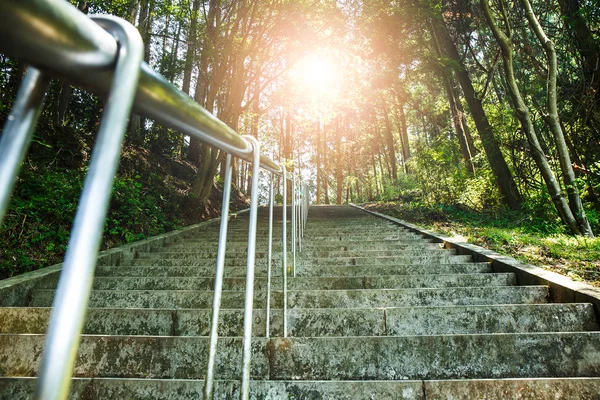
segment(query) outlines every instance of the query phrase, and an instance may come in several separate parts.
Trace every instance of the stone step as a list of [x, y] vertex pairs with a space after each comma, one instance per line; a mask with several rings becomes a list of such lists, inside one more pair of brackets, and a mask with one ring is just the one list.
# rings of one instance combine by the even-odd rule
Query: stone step
[[[82, 335], [73, 376], [78, 377], [164, 378], [175, 379], [195, 379], [204, 376], [207, 361], [208, 337], [140, 336], [122, 336]], [[39, 369], [45, 335], [16, 335], [6, 334], [0, 336], [0, 376], [36, 376]], [[218, 341], [215, 377], [222, 379], [238, 379], [241, 375], [241, 360], [242, 338], [222, 337]], [[254, 337], [252, 343], [252, 377], [262, 379], [268, 378], [269, 364], [267, 349], [268, 339]]]
[[[548, 333], [379, 337], [293, 338], [254, 338], [252, 345], [252, 362], [251, 375], [253, 379], [296, 380], [394, 380], [421, 379], [459, 379], [467, 376], [472, 379], [493, 378], [531, 378], [551, 376], [560, 377], [594, 377], [600, 375], [600, 332]], [[105, 336], [83, 335], [73, 376], [91, 377], [194, 379], [204, 375], [208, 339], [203, 337]], [[0, 335], [0, 376], [37, 376], [44, 335]], [[238, 379], [240, 375], [241, 338], [221, 337], [218, 344], [216, 374], [217, 379]]]
[[[414, 306], [475, 305], [498, 304], [532, 304], [545, 302], [548, 292], [545, 286], [509, 286], [505, 287], [488, 287], [417, 289], [368, 289], [346, 290], [288, 290], [288, 308], [364, 308]], [[89, 307], [102, 308], [173, 308], [181, 309], [196, 308], [210, 308], [212, 304], [213, 291], [175, 291], [171, 290], [129, 291], [95, 290], [90, 296]], [[222, 291], [222, 308], [243, 308], [245, 293], [240, 291]], [[38, 307], [51, 307], [54, 295], [54, 290], [33, 290], [29, 306]], [[264, 308], [266, 304], [266, 292], [256, 288], [254, 299], [254, 308]], [[282, 308], [282, 291], [272, 291], [272, 308]]]
[[423, 400], [472, 399], [494, 399], [501, 400], [509, 398], [513, 399], [548, 400], [564, 399], [575, 400], [597, 399], [600, 392], [600, 378], [529, 378], [527, 379], [494, 379], [480, 380], [472, 379], [450, 380], [439, 380], [423, 381]]
[[[291, 336], [305, 337], [342, 336], [391, 336], [502, 333], [565, 332], [592, 331], [598, 329], [592, 305], [588, 304], [538, 304], [530, 305], [422, 307], [343, 309], [290, 309], [288, 316], [288, 331]], [[208, 336], [210, 329], [211, 309], [129, 309], [89, 308], [83, 334], [100, 335], [188, 336]], [[51, 308], [0, 308], [0, 334], [43, 334], [46, 330]], [[243, 336], [243, 309], [223, 309], [220, 313], [219, 336]], [[270, 316], [270, 336], [283, 336], [283, 324], [282, 309], [272, 309]], [[253, 335], [266, 336], [266, 310], [257, 308], [253, 315]]]
[[392, 336], [409, 335], [479, 334], [490, 333], [563, 332], [588, 331], [598, 330], [598, 325], [596, 321], [593, 306], [588, 303], [579, 303], [563, 304], [550, 303], [546, 304], [518, 304], [475, 306], [467, 306], [396, 308], [385, 308], [386, 328], [386, 335]]
[[[433, 239], [409, 238], [372, 239], [366, 240], [350, 238], [338, 239], [332, 240], [303, 240], [302, 246], [308, 249], [324, 247], [345, 246], [354, 245], [360, 248], [364, 247], [373, 249], [380, 248], [389, 248], [389, 245], [410, 245], [418, 243], [433, 243]], [[207, 240], [199, 238], [197, 239], [187, 239], [183, 242], [177, 242], [178, 246], [185, 242], [185, 246], [193, 247], [201, 249], [215, 249], [218, 245], [218, 240]], [[247, 244], [247, 238], [236, 240], [228, 240], [227, 243], [234, 248], [244, 248]], [[263, 240], [257, 240], [257, 243], [265, 245], [268, 243], [266, 238]]]
[[555, 333], [470, 335], [334, 338], [274, 338], [269, 342], [271, 379], [288, 379], [291, 375], [296, 379], [325, 380], [416, 379], [505, 378], [530, 378], [551, 376], [560, 377], [596, 377], [600, 375], [600, 332]]
[[[584, 400], [596, 399], [600, 390], [600, 378], [530, 378], [524, 379], [457, 380], [345, 381], [282, 381], [253, 380], [250, 384], [250, 400], [302, 399], [333, 399], [342, 400], [371, 399], [438, 400], [475, 398], [479, 399], [496, 400], [512, 399], [553, 400], [557, 399]], [[71, 386], [71, 393], [69, 399], [115, 399], [146, 400], [150, 398], [158, 400], [185, 400], [202, 398], [204, 384], [204, 380], [101, 378], [73, 378]], [[18, 400], [28, 400], [34, 397], [37, 378], [0, 378], [0, 385], [8, 395], [5, 399]], [[215, 399], [226, 400], [239, 398], [239, 381], [216, 380], [215, 385]]]
[[[347, 235], [352, 236], [375, 235], [402, 235], [416, 237], [420, 237], [420, 235], [405, 229], [393, 226], [381, 228], [362, 225], [360, 226], [345, 228], [321, 228], [302, 231], [305, 237], [310, 238], [324, 236]], [[203, 237], [218, 237], [220, 229], [216, 229], [206, 230], [193, 235], [185, 235], [186, 238]], [[238, 229], [229, 227], [227, 228], [228, 237], [243, 236], [248, 236], [248, 226]], [[257, 225], [257, 236], [268, 236], [268, 225]], [[272, 231], [274, 235], [281, 236], [283, 232], [280, 226], [276, 226]], [[288, 234], [291, 236], [292, 228], [290, 223], [287, 230]]]
[[[399, 256], [403, 257], [408, 256], [415, 257], [423, 255], [442, 256], [456, 255], [456, 250], [450, 249], [444, 249], [437, 247], [431, 247], [427, 248], [408, 248], [400, 250], [391, 251], [369, 250], [326, 251], [304, 250], [298, 253], [303, 259], [310, 258], [330, 258], [367, 257], [371, 258], [376, 257], [390, 257]], [[145, 251], [136, 253], [136, 258], [145, 259], [165, 258], [200, 259], [204, 258], [215, 260], [217, 256], [216, 250], [212, 251], [200, 251], [192, 249], [181, 250], [165, 248], [160, 251]], [[242, 253], [235, 253], [226, 251], [226, 259], [246, 259], [246, 254]], [[268, 253], [264, 251], [256, 251], [256, 259], [262, 259], [267, 258]], [[273, 259], [282, 258], [281, 251], [275, 251], [273, 248], [272, 253]]]
[[[486, 273], [492, 271], [490, 263], [482, 263], [450, 264], [422, 264], [386, 266], [350, 266], [303, 269], [297, 271], [298, 276], [306, 277], [365, 276], [433, 274], [459, 274]], [[135, 266], [97, 266], [96, 271], [96, 276], [163, 277], [209, 277], [214, 276], [215, 266], [200, 267], [184, 266], [171, 266], [137, 265]], [[224, 276], [231, 277], [241, 277], [246, 275], [246, 267], [227, 267], [224, 272]], [[266, 267], [260, 266], [256, 268], [256, 276], [266, 276]], [[281, 266], [273, 265], [272, 270], [273, 276], [281, 276]], [[288, 259], [288, 265], [291, 269], [291, 259]], [[287, 274], [291, 276], [291, 272]]]
[[[250, 384], [250, 400], [302, 399], [336, 399], [341, 400], [377, 398], [386, 399], [396, 398], [400, 392], [403, 399], [422, 400], [422, 381], [280, 381], [252, 380]], [[165, 379], [87, 378], [73, 378], [70, 399], [117, 399], [140, 400], [154, 399], [159, 400], [178, 400], [201, 399], [203, 395], [204, 380]], [[37, 378], [0, 378], [0, 384], [11, 400], [29, 400], [34, 396]], [[214, 384], [214, 400], [230, 400], [239, 398], [239, 381], [216, 380]]]
[[[470, 255], [451, 255], [439, 254], [415, 256], [370, 257], [351, 257], [327, 258], [306, 258], [297, 253], [296, 258], [296, 264], [307, 268], [314, 267], [369, 265], [382, 265], [421, 264], [441, 263], [456, 264], [467, 263], [473, 260]], [[192, 257], [188, 258], [164, 258], [162, 253], [158, 253], [157, 257], [143, 258], [136, 258], [130, 261], [131, 266], [143, 265], [170, 266], [212, 266], [216, 265], [216, 259]], [[224, 263], [225, 266], [245, 266], [248, 261], [244, 258], [225, 258]], [[255, 263], [256, 267], [266, 268], [267, 262], [266, 258], [256, 258]]]
[[[311, 252], [348, 251], [367, 251], [371, 252], [382, 251], [403, 251], [412, 249], [416, 250], [427, 249], [440, 249], [439, 243], [428, 242], [418, 241], [420, 242], [406, 243], [393, 242], [387, 245], [375, 242], [367, 246], [359, 243], [345, 244], [323, 244], [319, 246], [308, 246], [304, 242], [301, 251], [311, 255]], [[216, 244], [212, 246], [204, 246], [196, 243], [191, 244], [184, 242], [175, 242], [175, 244], [171, 244], [165, 247], [152, 249], [151, 252], [173, 251], [180, 252], [208, 252], [216, 254]], [[233, 244], [228, 242], [227, 247], [227, 252], [237, 251], [238, 252], [247, 252], [247, 243], [241, 243]], [[268, 247], [267, 242], [257, 245], [257, 252], [266, 252]], [[273, 252], [281, 252], [282, 248], [280, 243], [274, 241], [273, 246]], [[287, 251], [291, 252], [289, 246]]]
[[321, 258], [313, 257], [303, 257], [303, 255], [297, 255], [297, 265], [308, 267], [313, 266], [317, 267], [334, 266], [371, 265], [386, 265], [409, 264], [451, 263], [456, 264], [467, 263], [473, 260], [471, 255], [457, 255], [438, 253], [426, 253], [419, 255], [397, 255], [393, 256], [361, 257], [339, 257], [331, 258], [325, 257]]
[[[400, 275], [333, 277], [288, 277], [288, 289], [314, 289], [318, 290], [333, 289], [389, 289], [412, 288], [457, 287], [488, 286], [505, 286], [516, 285], [516, 276], [512, 273], [498, 273], [486, 274], [479, 273], [475, 274], [431, 275]], [[210, 277], [201, 278], [185, 277], [95, 277], [93, 288], [97, 290], [212, 290], [214, 286], [214, 279]], [[246, 277], [225, 277], [223, 284], [224, 290], [245, 290]], [[58, 275], [51, 279], [47, 279], [35, 286], [38, 289], [53, 289], [57, 286]], [[255, 288], [265, 288], [267, 284], [267, 277], [257, 277], [255, 281]], [[271, 285], [272, 289], [282, 289], [282, 279], [278, 277], [273, 277]]]

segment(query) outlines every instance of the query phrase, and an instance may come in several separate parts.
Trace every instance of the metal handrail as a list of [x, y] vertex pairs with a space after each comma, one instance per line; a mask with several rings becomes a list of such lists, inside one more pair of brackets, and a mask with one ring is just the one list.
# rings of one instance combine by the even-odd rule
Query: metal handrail
[[[114, 38], [81, 12], [64, 0], [1, 0], [0, 5], [0, 52], [17, 59], [100, 95], [107, 95], [110, 91], [117, 48]], [[252, 162], [252, 147], [237, 133], [198, 104], [185, 93], [179, 90], [145, 63], [141, 63], [140, 78], [135, 99], [134, 108], [137, 112], [185, 134], [196, 137], [205, 143], [220, 149], [236, 157]], [[272, 172], [281, 173], [279, 165], [262, 154], [260, 166]]]
[[139, 65], [143, 58], [143, 42], [139, 33], [131, 24], [112, 16], [95, 17], [96, 22], [109, 31], [119, 40], [118, 54], [112, 86], [100, 124], [96, 144], [93, 150], [89, 170], [79, 202], [62, 271], [54, 299], [43, 355], [36, 398], [42, 399], [67, 398], [71, 378], [92, 286], [95, 268], [114, 180], [117, 170], [121, 149], [139, 75]]
[[[55, 300], [42, 362], [41, 375], [36, 398], [62, 399], [67, 397], [85, 313], [91, 292], [96, 259], [126, 124], [131, 108], [170, 127], [192, 136], [227, 153], [227, 160], [221, 229], [219, 240], [209, 355], [209, 364], [214, 363], [226, 241], [229, 198], [231, 179], [231, 158], [234, 156], [253, 163], [251, 203], [248, 244], [241, 399], [249, 398], [254, 278], [259, 168], [272, 172], [270, 192], [269, 253], [268, 295], [270, 296], [270, 274], [272, 237], [273, 175], [284, 176], [283, 193], [286, 200], [286, 181], [293, 181], [292, 198], [292, 241], [295, 275], [296, 241], [300, 249], [309, 201], [296, 176], [287, 173], [284, 164], [279, 165], [260, 153], [260, 145], [254, 137], [242, 137], [160, 76], [141, 60], [143, 45], [136, 29], [125, 21], [112, 17], [102, 17], [99, 21], [108, 32], [63, 0], [4, 0], [0, 5], [0, 51], [32, 66], [24, 80], [0, 140], [0, 176], [5, 184], [0, 187], [0, 225], [3, 219], [19, 168], [31, 141], [33, 129], [40, 112], [48, 82], [48, 75], [56, 76], [81, 87], [108, 97], [90, 168], [81, 198]], [[287, 337], [287, 231], [286, 201], [283, 205], [283, 247], [284, 337]], [[212, 394], [212, 381], [206, 380], [205, 394]], [[209, 366], [207, 375], [214, 376]], [[267, 337], [269, 313], [268, 305], [267, 316]]]

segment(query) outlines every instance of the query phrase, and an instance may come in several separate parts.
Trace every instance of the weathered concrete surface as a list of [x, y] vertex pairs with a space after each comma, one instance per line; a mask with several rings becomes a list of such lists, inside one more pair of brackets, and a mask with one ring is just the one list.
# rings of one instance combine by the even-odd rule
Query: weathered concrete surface
[[[313, 268], [302, 267], [297, 270], [298, 276], [321, 276], [325, 277], [348, 276], [370, 276], [393, 275], [438, 274], [445, 274], [484, 273], [491, 272], [491, 265], [487, 263], [467, 263], [465, 264], [437, 264], [381, 266], [348, 266], [321, 268], [317, 267]], [[97, 267], [96, 276], [149, 277], [147, 276], [162, 277], [204, 277], [213, 275], [215, 267], [167, 266], [124, 266], [120, 267], [110, 266]], [[224, 276], [229, 277], [242, 277], [246, 275], [246, 267], [225, 267]], [[266, 268], [258, 267], [256, 271], [256, 276], [266, 276]], [[276, 266], [272, 269], [272, 276], [281, 276], [281, 268]], [[292, 266], [290, 260], [288, 266]]]
[[385, 309], [386, 335], [426, 335], [461, 334], [506, 333], [549, 332], [573, 332], [598, 330], [598, 325], [595, 319], [593, 308], [589, 303], [578, 304], [532, 304], [514, 305], [464, 306], [416, 308], [391, 308]]
[[[306, 260], [335, 259], [345, 260], [347, 258], [374, 258], [436, 256], [450, 256], [455, 255], [456, 251], [432, 247], [414, 248], [414, 247], [393, 251], [365, 250], [329, 251], [312, 251], [304, 250], [297, 255], [300, 261]], [[198, 259], [203, 260], [207, 259], [212, 261], [216, 260], [217, 252], [199, 251], [184, 251], [184, 249], [176, 250], [166, 249], [160, 252], [141, 252], [137, 253], [136, 259], [152, 260], [165, 258], [168, 259]], [[246, 255], [243, 253], [235, 253], [231, 254], [226, 254], [226, 260], [246, 261]], [[267, 260], [267, 253], [257, 251], [256, 256], [257, 260]], [[280, 252], [273, 251], [272, 260], [280, 260], [281, 256]]]
[[600, 316], [600, 289], [585, 283], [575, 281], [565, 276], [531, 265], [522, 263], [511, 257], [501, 255], [488, 249], [427, 230], [422, 229], [417, 226], [401, 220], [371, 211], [366, 210], [354, 205], [352, 206], [397, 224], [414, 232], [418, 232], [428, 239], [442, 244], [444, 248], [455, 249], [461, 254], [471, 255], [475, 261], [486, 261], [491, 263], [495, 272], [512, 272], [516, 274], [520, 285], [548, 285], [551, 300], [558, 303], [587, 302], [593, 303], [597, 317]]
[[[288, 290], [288, 306], [294, 308], [365, 308], [411, 306], [475, 305], [490, 304], [529, 304], [545, 302], [547, 295], [547, 288], [542, 286], [528, 286], [514, 287], [480, 287], [393, 289], [324, 290]], [[120, 291], [94, 290], [91, 295], [88, 307], [101, 308], [211, 308], [213, 297], [213, 291], [167, 290], [124, 290]], [[222, 291], [222, 308], [243, 308], [245, 293], [240, 291]], [[50, 307], [54, 297], [54, 290], [33, 290], [30, 305], [34, 307]], [[258, 308], [266, 307], [266, 291], [255, 291], [254, 306]], [[278, 308], [282, 308], [282, 291], [272, 291], [272, 306]]]
[[[170, 309], [140, 309], [134, 308], [128, 309], [92, 308], [88, 310], [83, 333], [93, 335], [135, 335], [158, 336], [208, 336], [210, 331], [211, 309], [188, 309], [184, 310]], [[50, 308], [4, 308], [0, 309], [0, 333], [29, 333], [42, 334], [46, 332], [50, 312]], [[243, 310], [222, 309], [220, 313], [219, 336], [243, 336]], [[253, 330], [255, 336], [265, 336], [266, 322], [266, 311], [259, 309], [253, 312], [254, 325]], [[271, 310], [271, 331], [274, 336], [282, 333], [282, 319], [280, 310]]]
[[[423, 386], [421, 381], [291, 381], [251, 381], [251, 389], [250, 400], [308, 399], [313, 400], [335, 399], [340, 400], [369, 399], [377, 400], [385, 399], [424, 400]], [[73, 380], [70, 399], [113, 399], [144, 400], [152, 399], [165, 400], [185, 400], [202, 398], [203, 380], [178, 380], [104, 379], [92, 379], [77, 378]], [[0, 384], [10, 396], [6, 400], [29, 400], [35, 391], [35, 379], [0, 379]], [[215, 383], [215, 399], [230, 400], [239, 399], [239, 382], [218, 380]]]
[[545, 377], [583, 377], [600, 376], [600, 333], [596, 332], [580, 333], [556, 333], [424, 336], [340, 338], [276, 338], [269, 342], [271, 362], [271, 379], [353, 379], [368, 380], [433, 379]]
[[547, 288], [540, 286], [538, 287], [499, 287], [477, 288], [409, 289], [340, 290], [318, 291], [288, 291], [288, 303], [290, 307], [309, 308], [362, 308], [412, 306], [472, 305], [491, 304], [506, 304], [537, 303], [545, 301], [547, 294]]
[[[418, 288], [465, 287], [500, 286], [510, 286], [515, 284], [516, 280], [514, 274], [480, 274], [418, 275], [349, 276], [343, 277], [288, 277], [288, 289], [297, 290], [358, 289], [385, 289]], [[214, 278], [178, 277], [96, 277], [92, 288], [96, 290], [212, 290], [214, 286]], [[246, 277], [224, 277], [223, 290], [245, 290]], [[36, 285], [36, 289], [52, 289], [56, 287], [57, 280], [48, 279]], [[256, 277], [255, 282], [255, 288], [265, 288], [267, 284], [267, 277]], [[279, 291], [282, 287], [282, 279], [272, 279], [272, 288]]]
[[[212, 311], [208, 309], [119, 309], [93, 308], [88, 310], [83, 334], [94, 335], [197, 336], [209, 336]], [[288, 320], [288, 331], [295, 336], [375, 336], [386, 335], [385, 313], [384, 309], [324, 309], [316, 310], [294, 309], [289, 311]], [[0, 334], [45, 334], [51, 308], [33, 308], [0, 308]], [[224, 309], [220, 311], [219, 336], [243, 336], [243, 309]], [[266, 336], [266, 310], [258, 309], [253, 312], [253, 335], [261, 337]], [[282, 309], [271, 310], [270, 323], [270, 336], [283, 336], [283, 324]]]
[[[600, 334], [590, 304], [547, 304], [547, 286], [515, 287], [517, 273], [492, 273], [491, 262], [475, 263], [459, 249], [444, 250], [430, 237], [427, 242], [409, 231], [350, 207], [316, 207], [308, 224], [302, 252], [297, 254], [297, 278], [290, 275], [288, 329], [293, 338], [282, 340], [281, 231], [274, 235], [272, 312], [270, 318], [270, 339], [265, 338], [266, 222], [261, 216], [259, 231], [254, 328], [254, 342], [252, 399], [300, 398], [304, 399], [471, 398], [554, 398], [553, 393], [564, 398], [591, 398], [598, 393], [596, 380], [534, 378], [590, 376], [600, 375]], [[181, 236], [159, 247], [140, 248], [98, 267], [92, 300], [89, 311], [75, 375], [92, 379], [75, 379], [72, 399], [200, 398], [206, 355], [215, 266], [217, 225]], [[238, 399], [247, 235], [247, 220], [232, 220], [225, 273], [224, 307], [219, 323], [220, 342], [217, 375], [229, 381], [217, 381], [217, 398]], [[25, 308], [0, 309], [0, 348], [0, 375], [32, 376], [37, 370], [49, 308]], [[29, 293], [19, 305], [51, 305], [57, 275], [50, 274], [28, 286]], [[29, 398], [33, 379], [0, 379], [0, 398]], [[527, 377], [526, 382], [505, 377]]]
[[600, 400], [600, 378], [587, 378], [555, 379], [547, 378], [544, 379], [463, 380], [433, 381], [424, 381], [424, 392], [427, 400], [452, 400], [465, 399], [498, 400], [510, 399], [521, 400], [555, 400], [559, 399], [570, 400]]
[[[202, 337], [115, 336], [82, 336], [74, 371], [74, 376], [91, 377], [161, 378], [178, 379], [194, 379], [204, 376], [207, 359], [208, 338]], [[44, 335], [0, 335], [0, 376], [36, 376], [39, 368]], [[216, 377], [220, 379], [238, 379], [241, 374], [241, 358], [242, 338], [221, 337], [218, 343], [215, 370]], [[252, 344], [252, 367], [251, 376], [256, 379], [266, 379], [269, 375], [269, 362], [267, 350], [267, 338], [254, 338]]]
[[[288, 317], [288, 330], [292, 336], [307, 337], [340, 336], [379, 336], [502, 333], [551, 332], [559, 331], [566, 332], [589, 331], [598, 329], [590, 303], [580, 304], [554, 304], [434, 307], [370, 308], [290, 309]], [[83, 333], [98, 335], [201, 336], [208, 336], [210, 328], [211, 309], [125, 309], [91, 308], [88, 313]], [[49, 317], [50, 308], [0, 308], [0, 333], [45, 333]], [[224, 309], [220, 313], [219, 336], [243, 336], [243, 309]], [[271, 312], [270, 336], [283, 336], [282, 310], [274, 308]], [[253, 315], [255, 336], [265, 336], [265, 309], [256, 309]]]
[[[471, 256], [424, 253], [420, 255], [407, 256], [401, 255], [386, 257], [341, 257], [332, 259], [328, 258], [323, 258], [303, 259], [297, 256], [297, 264], [308, 268], [313, 267], [330, 267], [365, 265], [387, 265], [416, 264], [467, 263], [471, 261]], [[134, 266], [141, 265], [170, 266], [188, 266], [215, 267], [215, 260], [210, 258], [188, 257], [182, 257], [168, 258], [167, 257], [153, 257], [137, 258], [131, 261], [130, 265]], [[246, 266], [246, 259], [241, 258], [226, 258], [224, 262], [224, 266]], [[267, 259], [256, 259], [256, 264], [257, 268], [266, 269]]]
[[[501, 274], [480, 274], [418, 275], [408, 275], [404, 276], [394, 275], [372, 276], [320, 277], [288, 277], [288, 288], [292, 290], [311, 289], [317, 290], [336, 289], [375, 289], [456, 287], [506, 286], [515, 285], [516, 281], [514, 274], [507, 273]], [[137, 277], [133, 278], [121, 277], [97, 277], [94, 281], [94, 290], [212, 290], [214, 286], [214, 278], [174, 277], [164, 277], [160, 278], [148, 277]], [[246, 277], [225, 277], [223, 284], [224, 290], [245, 290]], [[256, 277], [255, 282], [255, 288], [265, 288], [267, 284], [267, 277]], [[37, 289], [53, 289], [57, 283], [49, 280], [42, 285], [38, 285]], [[273, 289], [277, 290], [282, 288], [282, 279], [273, 279], [271, 283]]]

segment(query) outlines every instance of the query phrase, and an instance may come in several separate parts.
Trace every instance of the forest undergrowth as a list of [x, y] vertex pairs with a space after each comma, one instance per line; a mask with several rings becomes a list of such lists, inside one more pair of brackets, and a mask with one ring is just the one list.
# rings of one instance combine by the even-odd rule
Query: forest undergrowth
[[[600, 287], [600, 238], [589, 238], [565, 234], [563, 225], [543, 215], [534, 216], [531, 212], [503, 210], [476, 211], [460, 206], [429, 206], [416, 202], [386, 201], [384, 202], [372, 202], [363, 204], [364, 208], [400, 219], [451, 237], [462, 237], [466, 241], [515, 258], [520, 261], [541, 267], [568, 276], [577, 281], [584, 281]], [[594, 230], [598, 233], [598, 226], [594, 226]]]
[[[0, 280], [61, 262], [66, 251], [69, 235], [86, 173], [91, 136], [74, 129], [67, 132], [47, 133], [55, 128], [41, 122], [45, 138], [37, 137], [22, 167], [6, 217], [0, 229]], [[101, 249], [111, 248], [194, 224], [220, 215], [222, 188], [217, 184], [213, 189], [209, 198], [200, 207], [190, 194], [190, 186], [197, 169], [190, 163], [170, 156], [158, 155], [142, 147], [127, 145], [123, 150], [118, 174], [115, 179], [110, 207], [106, 221]], [[248, 204], [244, 195], [234, 190], [231, 197], [232, 211], [246, 208]]]

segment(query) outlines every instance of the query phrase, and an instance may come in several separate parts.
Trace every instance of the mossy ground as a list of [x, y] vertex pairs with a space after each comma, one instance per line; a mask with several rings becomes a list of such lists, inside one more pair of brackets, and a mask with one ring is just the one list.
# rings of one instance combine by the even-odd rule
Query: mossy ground
[[575, 237], [565, 234], [559, 223], [542, 216], [537, 217], [523, 211], [496, 210], [479, 212], [458, 207], [433, 207], [401, 202], [374, 202], [362, 205], [368, 209], [389, 215], [450, 236], [461, 236], [468, 242], [485, 247], [502, 254], [511, 256], [521, 261], [548, 269], [581, 281], [586, 281], [600, 287], [600, 238]]

